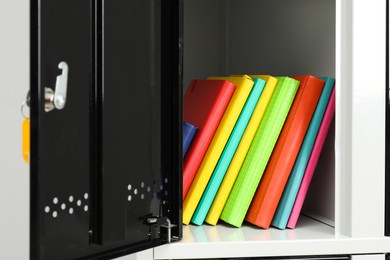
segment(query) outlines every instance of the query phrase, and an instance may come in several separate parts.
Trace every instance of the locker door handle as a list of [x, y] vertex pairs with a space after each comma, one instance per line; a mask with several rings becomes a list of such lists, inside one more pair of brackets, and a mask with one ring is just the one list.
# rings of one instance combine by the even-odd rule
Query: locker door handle
[[58, 68], [62, 70], [62, 74], [57, 76], [56, 83], [54, 90], [50, 88], [46, 87], [45, 90], [45, 111], [48, 112], [54, 109], [55, 108], [59, 110], [63, 109], [65, 106], [67, 99], [67, 85], [69, 68], [67, 62], [63, 61], [59, 63]]

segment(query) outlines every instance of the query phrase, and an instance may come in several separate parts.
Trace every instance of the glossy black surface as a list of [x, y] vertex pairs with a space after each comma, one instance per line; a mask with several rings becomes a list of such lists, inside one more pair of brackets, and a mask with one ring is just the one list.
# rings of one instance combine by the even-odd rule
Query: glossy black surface
[[[104, 28], [103, 32], [104, 42], [104, 76], [102, 89], [104, 98], [102, 106], [102, 155], [101, 190], [101, 243], [109, 243], [126, 238], [127, 231], [130, 238], [147, 239], [148, 226], [143, 225], [144, 220], [142, 216], [152, 215], [156, 216], [159, 212], [159, 208], [164, 191], [160, 191], [160, 187], [163, 183], [161, 172], [161, 155], [162, 151], [161, 142], [161, 87], [161, 76], [160, 13], [161, 8], [159, 1], [148, 1], [140, 0], [136, 1], [119, 0], [104, 2]], [[127, 230], [123, 228], [127, 224]]]
[[[89, 120], [90, 80], [89, 76], [90, 68], [90, 5], [88, 1], [46, 1], [40, 1], [37, 20], [40, 24], [40, 30], [35, 29], [37, 43], [31, 52], [37, 52], [37, 61], [32, 68], [37, 77], [31, 86], [32, 101], [31, 119], [32, 127], [31, 190], [32, 194], [31, 209], [31, 249], [32, 259], [64, 259], [68, 256], [72, 257], [73, 249], [81, 245], [89, 245], [89, 208], [89, 198], [84, 194], [89, 194]], [[62, 61], [66, 61], [69, 66], [68, 89], [67, 93], [68, 101], [63, 111], [55, 110], [48, 113], [44, 111], [43, 97], [45, 87], [55, 88], [57, 74], [62, 74], [57, 65]], [[73, 8], [76, 3], [79, 8]]]
[[[161, 237], [153, 226], [146, 223], [148, 218], [165, 216], [177, 227], [172, 230], [172, 235], [181, 238], [181, 232], [181, 90], [181, 4], [178, 0], [162, 1], [151, 0], [79, 1], [42, 0], [31, 2], [31, 140], [31, 259], [49, 259], [110, 258], [165, 243], [166, 239]], [[57, 67], [62, 60], [69, 64], [68, 95], [66, 107], [62, 110], [44, 111], [43, 92], [45, 87], [54, 88], [56, 76], [62, 72]]]
[[390, 69], [389, 62], [390, 56], [389, 33], [390, 24], [389, 17], [389, 0], [387, 0], [386, 3], [387, 8], [386, 13], [386, 112], [385, 110], [386, 118], [386, 145], [385, 156], [386, 160], [385, 167], [385, 232], [384, 232], [386, 236], [390, 236]]

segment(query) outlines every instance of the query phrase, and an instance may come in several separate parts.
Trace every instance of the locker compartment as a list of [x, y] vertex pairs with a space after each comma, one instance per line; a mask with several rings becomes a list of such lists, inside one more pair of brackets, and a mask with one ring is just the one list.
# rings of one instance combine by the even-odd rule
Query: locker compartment
[[[210, 76], [224, 76], [232, 74], [266, 74], [276, 76], [288, 76], [310, 74], [317, 76], [326, 76], [335, 77], [336, 73], [336, 24], [336, 2], [331, 0], [309, 1], [311, 0], [282, 1], [261, 0], [227, 1], [184, 0], [184, 38], [183, 89], [184, 93], [192, 79], [204, 79]], [[333, 226], [335, 221], [335, 125], [333, 121], [321, 154], [305, 203], [304, 212], [321, 221]]]

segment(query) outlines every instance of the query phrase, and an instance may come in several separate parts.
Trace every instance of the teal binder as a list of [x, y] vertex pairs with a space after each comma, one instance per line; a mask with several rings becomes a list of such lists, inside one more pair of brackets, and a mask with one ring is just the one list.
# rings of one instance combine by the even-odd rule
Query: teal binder
[[205, 219], [220, 186], [231, 161], [239, 144], [241, 139], [258, 101], [264, 88], [266, 81], [258, 78], [253, 78], [254, 85], [248, 98], [231, 134], [220, 158], [215, 168], [194, 214], [191, 220], [191, 222], [197, 225], [202, 225]]
[[271, 225], [281, 229], [285, 229], [301, 183], [316, 137], [324, 115], [325, 110], [327, 105], [335, 83], [335, 79], [328, 77], [321, 77], [321, 79], [325, 80], [325, 84], [311, 121], [293, 168], [291, 172], [287, 183], [284, 189], [283, 193], [272, 221]]

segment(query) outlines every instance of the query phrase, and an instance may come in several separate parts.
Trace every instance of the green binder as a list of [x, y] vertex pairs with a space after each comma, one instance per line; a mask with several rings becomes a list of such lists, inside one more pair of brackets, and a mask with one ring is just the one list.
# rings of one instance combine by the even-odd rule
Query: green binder
[[278, 83], [263, 118], [261, 122], [244, 161], [222, 213], [220, 219], [234, 226], [239, 227], [241, 226], [264, 171], [282, 128], [291, 106], [300, 83], [296, 80], [288, 77], [277, 77]]

